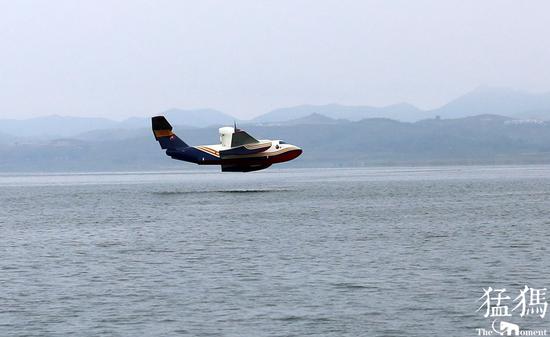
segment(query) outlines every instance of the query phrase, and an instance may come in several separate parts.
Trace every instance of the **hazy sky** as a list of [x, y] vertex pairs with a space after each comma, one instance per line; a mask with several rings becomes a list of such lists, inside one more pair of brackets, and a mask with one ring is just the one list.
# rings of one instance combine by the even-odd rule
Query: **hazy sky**
[[435, 107], [481, 84], [513, 87], [535, 92], [550, 91], [550, 1], [464, 1], [359, 1], [300, 1], [204, 1], [139, 1], [135, 0], [51, 1], [0, 0], [0, 117], [20, 118], [51, 114], [112, 117], [147, 116], [173, 107], [186, 108], [212, 107], [245, 119], [275, 108], [306, 103], [315, 104], [329, 103], [383, 105], [406, 101], [424, 108]]

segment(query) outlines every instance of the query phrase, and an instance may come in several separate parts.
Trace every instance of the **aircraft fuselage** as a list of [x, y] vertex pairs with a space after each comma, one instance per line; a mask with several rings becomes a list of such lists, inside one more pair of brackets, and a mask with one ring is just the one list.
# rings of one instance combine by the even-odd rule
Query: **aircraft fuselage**
[[[296, 158], [302, 153], [302, 149], [290, 144], [279, 144], [279, 141], [272, 141], [272, 145], [266, 150], [262, 152], [250, 154], [240, 155], [220, 156], [221, 145], [211, 145], [191, 146], [181, 150], [167, 150], [166, 154], [172, 158], [202, 165], [215, 165], [234, 166], [235, 171], [243, 172], [264, 169], [274, 164], [289, 161]], [[224, 171], [230, 171], [228, 168]]]
[[244, 131], [236, 128], [227, 127], [220, 128], [220, 144], [210, 145], [189, 146], [172, 132], [172, 125], [162, 116], [152, 117], [153, 132], [162, 149], [166, 149], [166, 154], [174, 159], [195, 163], [199, 165], [220, 165], [223, 172], [246, 172], [264, 169], [274, 164], [289, 161], [296, 158], [302, 153], [302, 149], [298, 147], [279, 140], [257, 140]]

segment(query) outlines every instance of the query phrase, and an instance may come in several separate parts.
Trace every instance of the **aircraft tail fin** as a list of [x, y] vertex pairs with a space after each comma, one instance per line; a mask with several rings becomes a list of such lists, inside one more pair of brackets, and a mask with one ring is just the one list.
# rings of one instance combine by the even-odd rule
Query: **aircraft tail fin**
[[152, 118], [152, 128], [155, 138], [159, 143], [162, 149], [178, 149], [190, 147], [172, 132], [172, 127], [169, 123], [164, 116], [156, 116]]

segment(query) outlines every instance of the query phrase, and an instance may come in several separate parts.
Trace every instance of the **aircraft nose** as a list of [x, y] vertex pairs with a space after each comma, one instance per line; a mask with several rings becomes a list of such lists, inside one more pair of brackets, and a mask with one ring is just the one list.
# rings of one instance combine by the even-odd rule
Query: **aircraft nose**
[[292, 159], [296, 158], [301, 155], [303, 151], [300, 147], [294, 146], [293, 145], [293, 149], [291, 150], [292, 156], [291, 160]]
[[292, 145], [287, 145], [285, 148], [285, 152], [279, 155], [269, 158], [270, 162], [271, 163], [279, 163], [289, 161], [294, 159], [302, 154], [302, 149], [296, 146]]

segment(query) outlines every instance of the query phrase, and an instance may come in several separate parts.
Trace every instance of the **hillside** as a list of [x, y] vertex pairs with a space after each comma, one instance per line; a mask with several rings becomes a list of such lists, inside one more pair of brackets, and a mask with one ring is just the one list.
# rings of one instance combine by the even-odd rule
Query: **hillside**
[[[8, 138], [25, 141], [29, 138], [34, 139], [53, 139], [63, 137], [72, 137], [89, 132], [93, 133], [99, 130], [117, 130], [123, 134], [150, 127], [150, 117], [154, 115], [164, 115], [174, 125], [199, 128], [229, 125], [236, 121], [243, 125], [265, 125], [330, 124], [351, 121], [356, 122], [364, 119], [385, 118], [406, 122], [414, 122], [439, 116], [445, 119], [466, 117], [484, 114], [493, 114], [522, 119], [529, 119], [543, 121], [550, 120], [550, 93], [536, 94], [506, 88], [480, 87], [459, 97], [436, 109], [430, 110], [423, 110], [406, 103], [396, 104], [383, 107], [361, 106], [351, 106], [338, 104], [318, 105], [305, 105], [276, 109], [250, 120], [241, 120], [217, 110], [211, 109], [196, 109], [192, 110], [172, 109], [160, 112], [153, 112], [147, 117], [133, 117], [120, 121], [104, 118], [57, 116], [47, 116], [21, 120], [11, 119], [0, 119], [0, 134], [14, 135]], [[0, 135], [0, 142], [4, 141]]]
[[[59, 116], [53, 115], [41, 117], [20, 120], [12, 119], [0, 119], [0, 133], [12, 135], [19, 138], [32, 137], [38, 137], [48, 139], [52, 139], [60, 137], [72, 137], [82, 133], [100, 130], [112, 130], [117, 129], [121, 130], [125, 129], [129, 130], [150, 127], [150, 117], [134, 117], [126, 119], [122, 121], [116, 121], [105, 118], [81, 117]], [[194, 127], [202, 127], [232, 124], [235, 119], [230, 116], [216, 110], [210, 109], [187, 110], [175, 109], [157, 113], [158, 115], [165, 115], [173, 124], [184, 125]]]
[[379, 118], [381, 117], [394, 119], [402, 121], [415, 121], [429, 116], [419, 109], [409, 104], [403, 103], [383, 107], [361, 106], [349, 106], [337, 104], [319, 105], [304, 105], [277, 109], [260, 116], [251, 121], [258, 123], [269, 123], [286, 121], [305, 117], [314, 114], [318, 114], [335, 119], [345, 119], [351, 121], [356, 121], [368, 118]]
[[[550, 163], [550, 124], [528, 122], [495, 115], [481, 115], [459, 119], [431, 119], [410, 123], [378, 118], [345, 123], [248, 126], [245, 130], [260, 138], [281, 139], [300, 146], [304, 149], [303, 155], [294, 161], [279, 167], [303, 166], [331, 167], [346, 166], [387, 165], [465, 164], [481, 163], [485, 164], [504, 163]], [[52, 171], [97, 171], [114, 170], [193, 169], [196, 165], [172, 160], [163, 153], [149, 130], [144, 128], [125, 136], [116, 131], [101, 137], [82, 137], [78, 139], [62, 139], [33, 143], [24, 143], [0, 146], [0, 171], [41, 171], [46, 169]], [[218, 142], [217, 128], [182, 128], [175, 126], [175, 132], [190, 144], [212, 144]]]
[[550, 120], [550, 93], [537, 94], [529, 93], [523, 91], [506, 88], [480, 86], [474, 90], [455, 99], [437, 109], [430, 111], [431, 116], [439, 115], [443, 118], [456, 118], [484, 114], [495, 114], [520, 118], [534, 118], [544, 120]]

